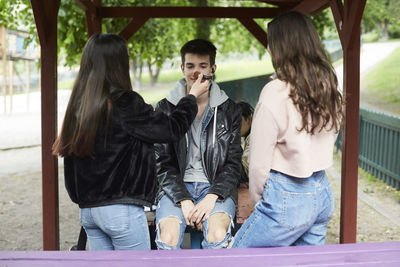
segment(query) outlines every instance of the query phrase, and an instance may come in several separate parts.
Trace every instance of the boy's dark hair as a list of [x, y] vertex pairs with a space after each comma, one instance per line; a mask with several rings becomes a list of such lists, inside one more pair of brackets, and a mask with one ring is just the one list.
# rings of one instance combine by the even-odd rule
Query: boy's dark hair
[[238, 105], [242, 112], [242, 116], [247, 119], [247, 118], [252, 117], [253, 113], [254, 113], [254, 109], [249, 103], [242, 101], [238, 103]]
[[209, 55], [210, 62], [211, 66], [215, 64], [216, 50], [217, 50], [215, 46], [209, 41], [202, 39], [194, 39], [184, 44], [180, 50], [182, 63], [183, 65], [185, 62], [185, 56], [187, 53], [191, 53], [201, 55]]

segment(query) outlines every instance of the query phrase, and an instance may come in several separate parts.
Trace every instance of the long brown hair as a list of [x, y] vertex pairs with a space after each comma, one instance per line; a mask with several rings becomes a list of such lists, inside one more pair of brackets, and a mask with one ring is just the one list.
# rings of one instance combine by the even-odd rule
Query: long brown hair
[[299, 131], [305, 130], [308, 133], [314, 134], [316, 131], [320, 131], [325, 127], [328, 131], [334, 128], [337, 132], [340, 127], [340, 123], [343, 116], [343, 100], [342, 96], [338, 90], [338, 82], [335, 72], [324, 51], [321, 41], [311, 20], [306, 16], [297, 12], [288, 12], [277, 17], [268, 24], [268, 43], [273, 65], [277, 74], [277, 78], [290, 84], [291, 88], [289, 96], [297, 107], [302, 117], [302, 127]]
[[80, 157], [89, 156], [93, 156], [93, 152], [96, 135], [100, 120], [105, 117], [108, 125], [109, 117], [111, 112], [112, 104], [110, 96], [110, 88], [114, 87], [125, 90], [132, 90], [129, 74], [129, 62], [126, 41], [117, 35], [113, 34], [96, 34], [89, 38], [84, 48], [81, 59], [80, 68], [74, 84], [65, 115], [60, 134], [53, 145], [53, 154], [63, 156], [68, 156], [72, 154]]

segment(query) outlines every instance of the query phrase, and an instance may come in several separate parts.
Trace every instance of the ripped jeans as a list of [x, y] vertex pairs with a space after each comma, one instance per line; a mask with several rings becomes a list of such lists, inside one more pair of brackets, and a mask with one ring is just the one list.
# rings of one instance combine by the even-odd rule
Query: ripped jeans
[[[156, 211], [156, 223], [157, 229], [156, 238], [156, 242], [158, 249], [180, 249], [182, 242], [186, 226], [186, 223], [180, 206], [177, 205], [165, 194], [158, 203]], [[202, 244], [202, 248], [223, 248], [227, 247], [232, 237], [231, 233], [233, 225], [233, 219], [235, 215], [235, 204], [232, 198], [226, 198], [223, 202], [217, 201], [209, 216], [203, 224], [203, 234], [204, 238]], [[224, 239], [218, 242], [208, 242], [207, 240], [208, 218], [214, 213], [225, 213], [230, 217], [231, 223]], [[180, 230], [178, 242], [175, 248], [161, 241], [160, 235], [159, 222], [167, 217], [174, 217], [178, 219], [180, 224]], [[195, 183], [185, 183], [186, 186], [193, 198], [195, 205], [205, 197], [210, 187], [209, 183]]]

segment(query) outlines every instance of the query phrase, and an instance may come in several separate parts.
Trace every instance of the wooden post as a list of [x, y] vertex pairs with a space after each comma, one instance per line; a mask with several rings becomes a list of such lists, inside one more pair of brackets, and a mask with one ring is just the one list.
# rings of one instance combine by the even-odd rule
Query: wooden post
[[10, 58], [9, 63], [9, 89], [10, 109], [11, 114], [13, 110], [13, 62]]
[[24, 61], [26, 62], [26, 87], [27, 103], [27, 111], [29, 111], [30, 103], [30, 61], [28, 60]]
[[358, 171], [358, 157], [359, 153], [358, 149], [359, 141], [359, 111], [360, 89], [360, 24], [366, 0], [355, 1], [345, 0], [343, 5], [340, 0], [335, 0], [330, 3], [341, 42], [343, 50], [343, 64], [344, 68], [343, 75], [343, 94], [346, 101], [345, 114], [345, 120], [343, 130], [342, 155], [342, 168], [340, 222], [340, 243], [356, 243], [357, 218]]
[[57, 17], [60, 4], [60, 0], [47, 1], [43, 0], [31, 0], [31, 4], [35, 20], [41, 48], [41, 96], [42, 136], [42, 186], [43, 250], [59, 250], [59, 231], [58, 186], [58, 164], [57, 157], [52, 155], [52, 147], [57, 135]]
[[4, 113], [8, 112], [7, 111], [6, 105], [7, 103], [6, 99], [7, 93], [7, 66], [6, 43], [6, 29], [5, 27], [1, 27], [0, 32], [1, 37], [0, 39], [0, 43], [2, 54], [2, 62], [3, 82], [3, 91], [4, 109]]

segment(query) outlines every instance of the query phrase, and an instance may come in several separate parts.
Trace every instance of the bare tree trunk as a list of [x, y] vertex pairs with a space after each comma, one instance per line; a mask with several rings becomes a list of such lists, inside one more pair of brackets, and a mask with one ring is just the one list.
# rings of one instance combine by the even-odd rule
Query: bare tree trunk
[[138, 63], [136, 59], [131, 61], [131, 67], [133, 75], [133, 85], [137, 91], [140, 91], [142, 88], [142, 70], [143, 64], [142, 62]]
[[147, 64], [149, 72], [150, 78], [150, 84], [152, 88], [156, 83], [158, 79], [160, 71], [160, 68], [158, 67], [157, 66], [154, 74], [153, 72], [152, 65], [150, 61], [148, 61]]
[[[382, 35], [380, 40], [381, 40], [385, 41], [389, 39], [388, 26], [389, 22], [388, 18], [385, 18], [383, 22], [382, 23]], [[385, 9], [388, 10], [389, 8], [389, 1], [387, 0], [385, 2]]]
[[[196, 38], [198, 38], [208, 40], [210, 39], [210, 24], [211, 20], [207, 18], [203, 19], [196, 19]], [[196, 0], [196, 5], [199, 6], [205, 7], [208, 6], [208, 0]]]
[[388, 19], [384, 19], [384, 21], [382, 27], [382, 35], [381, 40], [384, 40], [385, 41], [389, 39], [388, 26], [389, 22]]
[[5, 27], [1, 27], [0, 30], [1, 32], [0, 45], [2, 52], [2, 62], [3, 82], [3, 88], [4, 108], [4, 113], [8, 112], [7, 111], [6, 107], [7, 85], [7, 74], [6, 70], [7, 70], [6, 65], [7, 61], [6, 48], [6, 40], [5, 42], [6, 31]]

